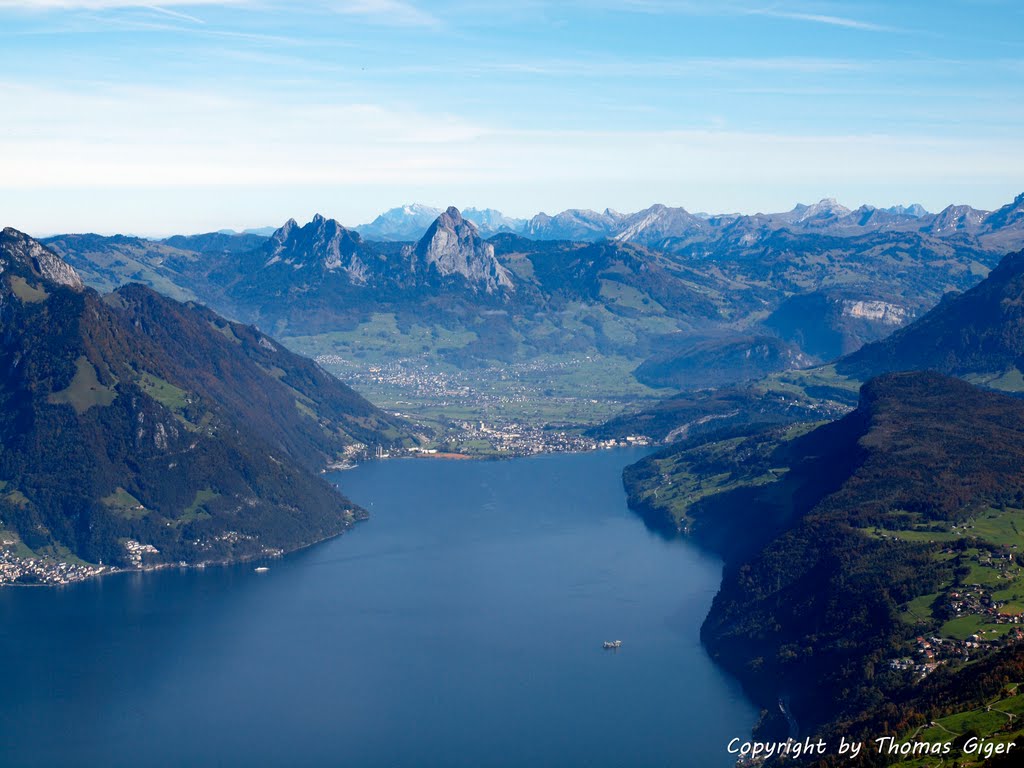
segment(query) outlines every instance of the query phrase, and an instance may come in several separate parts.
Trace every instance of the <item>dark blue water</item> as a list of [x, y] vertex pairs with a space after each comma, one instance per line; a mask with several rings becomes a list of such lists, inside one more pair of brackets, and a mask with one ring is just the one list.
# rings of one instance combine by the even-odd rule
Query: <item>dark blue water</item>
[[[731, 765], [725, 742], [748, 733], [756, 714], [735, 685], [712, 665], [698, 642], [698, 630], [719, 582], [720, 564], [683, 542], [666, 542], [652, 535], [626, 508], [619, 471], [640, 454], [624, 451], [494, 462], [394, 461], [368, 465], [334, 477], [351, 497], [371, 510], [373, 518], [344, 537], [270, 563], [270, 572], [256, 575], [251, 566], [120, 575], [57, 590], [0, 589], [0, 766], [224, 767], [327, 766], [531, 766], [661, 766], [709, 768]], [[602, 651], [605, 639], [622, 639], [620, 652]]]

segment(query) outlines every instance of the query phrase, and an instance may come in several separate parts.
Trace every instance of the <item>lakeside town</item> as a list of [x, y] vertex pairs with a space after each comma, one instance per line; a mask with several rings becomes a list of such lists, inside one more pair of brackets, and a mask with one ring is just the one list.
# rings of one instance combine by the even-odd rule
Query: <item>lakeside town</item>
[[443, 435], [439, 436], [429, 447], [415, 447], [402, 451], [391, 451], [385, 454], [378, 452], [376, 458], [391, 458], [401, 456], [437, 456], [442, 457], [455, 455], [477, 458], [509, 458], [551, 453], [568, 453], [631, 447], [643, 447], [653, 444], [649, 437], [642, 435], [631, 435], [618, 439], [599, 440], [560, 426], [545, 424], [531, 424], [514, 421], [487, 423], [483, 421], [457, 421], [450, 424]]
[[0, 540], [0, 585], [13, 584], [51, 586], [65, 585], [84, 580], [114, 570], [106, 566], [65, 562], [49, 558], [37, 558], [19, 556], [12, 547], [17, 543], [8, 536]]

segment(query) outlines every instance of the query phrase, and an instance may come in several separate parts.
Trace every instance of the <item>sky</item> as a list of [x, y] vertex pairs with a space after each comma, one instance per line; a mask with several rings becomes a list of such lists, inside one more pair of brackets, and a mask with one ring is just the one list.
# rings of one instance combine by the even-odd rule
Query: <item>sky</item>
[[319, 212], [352, 227], [402, 203], [491, 207], [519, 217], [577, 207], [632, 212], [658, 202], [704, 212], [771, 212], [833, 196], [848, 206], [921, 203], [933, 211], [957, 202], [994, 210], [1024, 190], [1024, 5], [1014, 0], [862, 0], [716, 0], [315, 0], [298, 4], [263, 0], [171, 0], [157, 5], [108, 0], [0, 0], [0, 223], [38, 235], [87, 231], [152, 235], [278, 225], [292, 216], [302, 222]]

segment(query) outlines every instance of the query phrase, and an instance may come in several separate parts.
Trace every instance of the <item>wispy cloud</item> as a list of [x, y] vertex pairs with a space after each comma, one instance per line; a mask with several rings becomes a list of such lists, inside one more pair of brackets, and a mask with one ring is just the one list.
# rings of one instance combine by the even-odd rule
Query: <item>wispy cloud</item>
[[501, 72], [557, 76], [588, 77], [688, 77], [702, 73], [804, 73], [808, 74], [864, 71], [873, 67], [872, 62], [851, 59], [794, 56], [790, 57], [709, 57], [649, 59], [644, 60], [607, 57], [599, 59], [559, 59], [536, 61], [478, 62], [472, 67], [481, 72]]
[[761, 16], [822, 24], [866, 31], [886, 32], [898, 30], [888, 26], [858, 19], [810, 10], [794, 6], [787, 7], [751, 5], [750, 3], [724, 1], [715, 3], [697, 2], [690, 0], [596, 0], [603, 7], [631, 12], [655, 15], [718, 16]]
[[164, 0], [158, 4], [149, 3], [138, 0], [0, 0], [0, 9], [15, 9], [40, 11], [51, 10], [104, 10], [138, 8], [157, 11], [190, 20], [196, 20], [186, 14], [175, 13], [166, 9], [173, 7], [224, 6], [241, 4], [245, 0]]
[[205, 23], [202, 20], [195, 16], [189, 14], [163, 7], [154, 5], [146, 5], [145, 9], [177, 19], [199, 24]]
[[757, 15], [792, 20], [809, 22], [865, 31], [886, 32], [897, 31], [892, 27], [850, 18], [832, 15], [775, 9], [753, 9], [745, 12], [749, 15]]
[[[0, 0], [0, 9], [16, 9], [32, 11], [65, 10], [86, 10], [95, 11], [125, 9], [147, 9], [192, 21], [198, 20], [187, 14], [170, 10], [172, 8], [210, 6], [239, 6], [249, 4], [249, 0], [164, 0], [154, 3], [143, 0]], [[441, 19], [408, 0], [317, 0], [309, 5], [383, 25], [436, 27], [441, 25]]]
[[340, 14], [362, 18], [373, 23], [392, 26], [429, 27], [436, 28], [442, 25], [440, 19], [410, 2], [403, 0], [338, 0], [328, 6]]

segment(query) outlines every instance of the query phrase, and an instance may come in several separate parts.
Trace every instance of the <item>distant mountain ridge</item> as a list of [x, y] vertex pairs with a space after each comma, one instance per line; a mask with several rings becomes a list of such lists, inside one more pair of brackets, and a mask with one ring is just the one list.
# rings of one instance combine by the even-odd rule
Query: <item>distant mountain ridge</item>
[[[830, 197], [811, 204], [798, 204], [789, 211], [775, 213], [737, 214], [691, 213], [684, 208], [657, 204], [629, 215], [606, 209], [602, 212], [585, 209], [569, 209], [553, 215], [539, 213], [528, 219], [508, 217], [496, 210], [467, 208], [462, 216], [475, 223], [484, 238], [505, 232], [537, 240], [559, 240], [595, 242], [605, 239], [629, 242], [673, 252], [697, 252], [755, 244], [778, 230], [846, 237], [885, 232], [918, 233], [935, 237], [973, 240], [982, 248], [996, 250], [1024, 246], [1023, 196], [1018, 196], [1013, 202], [992, 213], [965, 205], [951, 205], [933, 214], [918, 204], [898, 205], [882, 208], [865, 204], [852, 210]], [[442, 209], [413, 203], [387, 211], [370, 223], [354, 228], [367, 240], [417, 242]]]
[[410, 204], [397, 208], [391, 209], [379, 215], [373, 222], [352, 228], [367, 240], [400, 241], [406, 242], [419, 240], [430, 225], [441, 213], [441, 209], [419, 204]]
[[[492, 210], [461, 212], [453, 207], [437, 212], [415, 240], [374, 240], [320, 213], [304, 225], [290, 219], [267, 238], [212, 233], [154, 241], [118, 236], [64, 235], [46, 240], [95, 287], [109, 291], [128, 281], [143, 282], [175, 298], [203, 302], [229, 317], [259, 325], [277, 337], [301, 337], [304, 352], [337, 354], [344, 360], [363, 354], [355, 342], [362, 330], [387, 325], [399, 344], [389, 346], [465, 369], [577, 353], [620, 356], [638, 380], [658, 387], [702, 388], [821, 363], [880, 339], [929, 310], [947, 291], [971, 289], [1024, 234], [1024, 195], [992, 214], [950, 208], [938, 215], [907, 209], [850, 209], [830, 199], [782, 214], [700, 216], [661, 204], [634, 214], [577, 210], [517, 223]], [[409, 206], [408, 215], [426, 217], [438, 210]], [[508, 230], [519, 225], [533, 229], [534, 238]], [[503, 229], [488, 238], [481, 227]], [[714, 363], [714, 376], [703, 373]]]
[[[842, 236], [880, 231], [919, 232], [942, 236], [968, 233], [989, 241], [992, 235], [1008, 229], [1016, 232], [1024, 227], [1024, 197], [1023, 193], [1012, 202], [992, 212], [954, 203], [934, 214], [918, 204], [898, 205], [882, 208], [865, 203], [853, 210], [831, 198], [825, 198], [813, 204], [798, 204], [790, 211], [754, 214], [689, 212], [685, 208], [656, 204], [637, 212], [625, 214], [609, 209], [600, 212], [587, 209], [570, 209], [551, 215], [541, 212], [530, 218], [509, 217], [497, 209], [468, 207], [460, 211], [463, 218], [474, 223], [483, 238], [503, 233], [517, 234], [534, 240], [570, 240], [588, 242], [610, 239], [656, 247], [660, 237], [669, 248], [671, 240], [685, 240], [695, 235], [716, 240], [737, 229], [764, 234], [783, 227], [798, 231], [815, 231]], [[386, 242], [417, 242], [445, 209], [416, 203], [386, 210], [369, 223], [347, 228], [359, 233], [364, 240]], [[186, 241], [193, 238], [235, 238], [247, 244], [272, 235], [278, 227], [258, 227], [238, 232], [226, 229], [211, 233], [175, 236], [158, 241], [172, 246], [203, 250]], [[222, 239], [218, 245], [241, 251], [241, 246]], [[1015, 240], [1024, 245], [1024, 238]]]
[[[734, 379], [821, 361], [880, 338], [934, 304], [948, 288], [969, 289], [995, 262], [1000, 253], [981, 242], [987, 230], [941, 237], [914, 229], [839, 227], [834, 221], [883, 215], [877, 211], [849, 211], [833, 201], [794, 209], [782, 225], [766, 216], [726, 216], [705, 218], [660, 205], [632, 215], [578, 211], [533, 220], [534, 232], [571, 238], [545, 241], [505, 230], [488, 238], [471, 218], [452, 207], [438, 213], [415, 242], [372, 240], [320, 213], [304, 225], [290, 219], [269, 237], [211, 234], [147, 241], [136, 238], [63, 235], [46, 241], [99, 288], [111, 290], [127, 281], [142, 281], [178, 299], [203, 301], [231, 317], [259, 324], [279, 336], [306, 336], [347, 329], [393, 314], [400, 335], [412, 334], [415, 325], [431, 328], [442, 356], [463, 366], [581, 349], [666, 361], [681, 352], [680, 365], [698, 373], [701, 359], [729, 362]], [[700, 338], [723, 338], [723, 322], [736, 339], [777, 335], [794, 349], [772, 351], [774, 343], [716, 349], [705, 346], [699, 356], [687, 355], [684, 346]], [[999, 218], [1011, 227], [998, 231], [1005, 244], [1017, 236], [1017, 217], [1005, 209]], [[491, 226], [511, 226], [494, 211], [474, 213]], [[466, 340], [455, 349], [439, 341], [454, 329]], [[699, 386], [700, 378], [656, 375], [648, 381], [687, 381]], [[601, 227], [615, 227], [619, 237], [595, 239]], [[904, 222], [921, 221], [905, 213], [884, 215]], [[420, 217], [435, 210], [410, 207], [410, 213]], [[788, 311], [789, 301], [812, 311]], [[817, 302], [802, 298], [817, 293], [826, 298]]]

